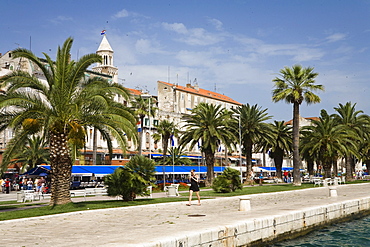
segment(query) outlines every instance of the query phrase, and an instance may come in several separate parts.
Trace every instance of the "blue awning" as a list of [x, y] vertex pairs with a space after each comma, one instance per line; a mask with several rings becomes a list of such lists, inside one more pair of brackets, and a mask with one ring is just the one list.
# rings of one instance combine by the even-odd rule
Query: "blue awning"
[[[188, 155], [184, 155], [180, 157], [182, 158], [197, 159], [202, 159], [202, 156], [196, 156]], [[150, 154], [152, 158], [159, 158], [163, 157], [163, 154]], [[168, 154], [168, 155], [165, 156], [170, 157], [172, 156]]]
[[36, 167], [29, 170], [29, 171], [22, 174], [21, 175], [21, 176], [25, 175], [23, 176], [40, 176], [40, 174], [45, 174], [49, 175], [50, 173], [50, 169], [48, 169], [42, 166], [38, 166], [40, 167]]
[[[121, 166], [108, 166], [100, 165], [102, 166], [95, 165], [97, 166], [72, 166], [72, 175], [77, 176], [92, 176], [94, 175], [100, 177], [108, 175], [113, 173], [115, 169]], [[194, 169], [196, 173], [207, 173], [207, 166], [165, 166], [165, 173], [176, 174], [190, 174], [190, 171]], [[216, 166], [214, 168], [214, 172], [219, 173], [223, 172], [227, 167], [222, 167]], [[156, 166], [155, 169], [157, 175], [163, 174], [163, 166]], [[50, 172], [50, 166], [41, 166], [42, 170]]]

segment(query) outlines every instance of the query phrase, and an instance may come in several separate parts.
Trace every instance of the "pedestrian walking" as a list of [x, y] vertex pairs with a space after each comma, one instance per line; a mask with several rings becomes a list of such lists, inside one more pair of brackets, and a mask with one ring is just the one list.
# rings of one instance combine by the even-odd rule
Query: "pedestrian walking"
[[190, 206], [191, 206], [191, 202], [193, 193], [194, 191], [196, 193], [198, 201], [198, 206], [202, 205], [201, 204], [200, 202], [200, 198], [199, 191], [200, 191], [199, 186], [199, 179], [193, 168], [191, 171], [190, 180], [189, 197], [189, 203], [185, 205]]
[[9, 194], [10, 190], [11, 183], [9, 179], [10, 178], [6, 178], [5, 183], [5, 188], [6, 194]]

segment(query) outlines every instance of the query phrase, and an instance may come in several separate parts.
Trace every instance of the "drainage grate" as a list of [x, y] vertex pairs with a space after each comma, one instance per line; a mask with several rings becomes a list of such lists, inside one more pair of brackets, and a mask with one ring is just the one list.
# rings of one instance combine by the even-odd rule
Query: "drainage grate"
[[202, 217], [207, 215], [199, 214], [191, 214], [193, 215], [188, 215], [188, 217]]

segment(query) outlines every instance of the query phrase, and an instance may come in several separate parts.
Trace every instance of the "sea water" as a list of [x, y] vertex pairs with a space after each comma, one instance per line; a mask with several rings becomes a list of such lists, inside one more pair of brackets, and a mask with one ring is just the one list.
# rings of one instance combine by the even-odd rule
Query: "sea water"
[[312, 232], [304, 236], [291, 240], [287, 240], [267, 246], [274, 247], [282, 246], [287, 247], [370, 247], [370, 216], [368, 216], [363, 218], [347, 222], [335, 224]]

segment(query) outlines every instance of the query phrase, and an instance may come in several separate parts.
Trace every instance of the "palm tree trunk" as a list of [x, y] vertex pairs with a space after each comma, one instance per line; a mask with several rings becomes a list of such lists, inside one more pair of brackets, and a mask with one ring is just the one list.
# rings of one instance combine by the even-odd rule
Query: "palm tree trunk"
[[65, 204], [71, 202], [70, 193], [70, 183], [72, 166], [72, 162], [67, 141], [67, 134], [55, 131], [50, 133], [50, 151], [51, 173], [51, 199], [49, 205], [54, 206], [52, 205]]
[[[251, 175], [252, 167], [252, 142], [249, 140], [245, 143], [246, 145], [245, 149], [246, 153], [246, 170], [247, 178], [249, 179]], [[241, 163], [240, 165], [242, 165]], [[242, 177], [242, 174], [241, 175]]]
[[166, 184], [165, 173], [165, 163], [167, 156], [166, 158], [168, 147], [168, 138], [164, 137], [163, 139], [162, 137], [163, 144], [162, 142], [163, 148], [163, 192], [165, 189]]
[[205, 156], [207, 168], [207, 173], [206, 184], [204, 184], [208, 187], [212, 185], [214, 176], [214, 162], [215, 160], [214, 153], [209, 152], [205, 152]]
[[352, 157], [353, 156], [349, 155], [345, 157], [346, 171], [346, 179], [347, 181], [351, 181], [353, 180], [352, 163]]
[[142, 154], [142, 150], [143, 134], [143, 129], [144, 125], [143, 121], [145, 116], [140, 116], [140, 121], [141, 129], [139, 135], [139, 140], [138, 151], [138, 155], [141, 156]]
[[276, 149], [274, 153], [274, 161], [276, 169], [276, 174], [277, 178], [282, 179], [282, 162], [283, 164], [284, 151], [280, 148], [276, 148]]
[[299, 104], [298, 102], [294, 102], [293, 107], [293, 185], [297, 186], [301, 186], [300, 170], [300, 166], [299, 145]]
[[308, 160], [307, 161], [307, 169], [310, 176], [313, 176], [314, 174], [314, 161], [310, 159]]
[[327, 162], [328, 161], [324, 162], [323, 161], [324, 177], [325, 178], [329, 178], [331, 177], [331, 173], [332, 163], [331, 161]]
[[97, 132], [96, 128], [93, 128], [93, 156], [92, 154], [93, 165], [96, 165], [97, 155]]
[[333, 164], [332, 162], [333, 168], [334, 177], [337, 177], [338, 173], [338, 169], [337, 160], [335, 159], [333, 159]]

